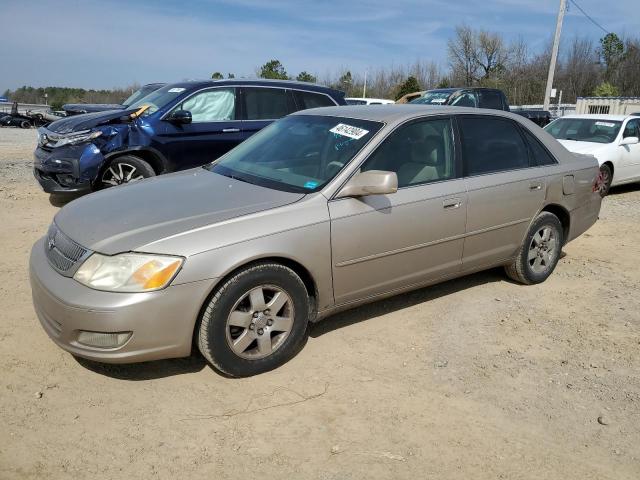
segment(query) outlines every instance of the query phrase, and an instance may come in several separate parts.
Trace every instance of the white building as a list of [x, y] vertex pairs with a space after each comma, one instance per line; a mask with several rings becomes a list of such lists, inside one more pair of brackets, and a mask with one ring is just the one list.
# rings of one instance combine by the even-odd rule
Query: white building
[[576, 107], [576, 114], [604, 114], [627, 115], [633, 113], [640, 112], [640, 97], [578, 97]]

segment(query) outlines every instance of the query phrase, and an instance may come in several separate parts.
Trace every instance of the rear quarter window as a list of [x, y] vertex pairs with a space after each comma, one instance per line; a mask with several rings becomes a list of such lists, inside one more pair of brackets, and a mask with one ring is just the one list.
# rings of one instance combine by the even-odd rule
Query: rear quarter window
[[541, 166], [558, 164], [555, 159], [547, 150], [536, 137], [525, 128], [522, 128], [526, 140], [528, 145], [531, 158], [531, 162], [532, 166]]
[[313, 108], [331, 106], [335, 106], [336, 104], [331, 98], [324, 94], [304, 91], [298, 91], [294, 90], [293, 92], [297, 104], [298, 110], [301, 110]]

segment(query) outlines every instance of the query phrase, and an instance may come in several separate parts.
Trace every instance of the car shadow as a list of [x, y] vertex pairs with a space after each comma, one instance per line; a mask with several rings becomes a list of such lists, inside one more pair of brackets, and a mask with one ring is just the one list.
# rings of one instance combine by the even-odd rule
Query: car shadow
[[380, 300], [352, 309], [337, 313], [312, 325], [310, 329], [310, 337], [316, 338], [329, 332], [400, 310], [477, 286], [494, 282], [513, 282], [505, 275], [503, 268], [495, 268], [427, 287]]
[[640, 191], [640, 183], [632, 183], [616, 186], [611, 187], [607, 195], [614, 196], [634, 192]]
[[64, 206], [74, 200], [83, 196], [79, 194], [49, 194], [49, 201], [52, 206], [60, 208]]
[[74, 356], [73, 358], [83, 367], [95, 373], [119, 380], [136, 381], [152, 380], [185, 374], [195, 373], [201, 370], [207, 366], [205, 359], [199, 354], [194, 354], [189, 357], [173, 359], [127, 364], [109, 364], [101, 363]]

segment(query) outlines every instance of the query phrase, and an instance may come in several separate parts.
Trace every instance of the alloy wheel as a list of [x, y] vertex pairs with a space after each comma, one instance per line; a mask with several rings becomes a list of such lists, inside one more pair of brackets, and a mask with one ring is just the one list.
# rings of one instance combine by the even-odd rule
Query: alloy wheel
[[546, 272], [552, 266], [558, 251], [558, 243], [556, 234], [553, 228], [548, 226], [544, 226], [535, 233], [531, 241], [528, 254], [528, 263], [533, 272], [538, 274]]
[[102, 184], [105, 186], [114, 186], [141, 180], [144, 178], [133, 165], [119, 162], [111, 166], [102, 174]]
[[273, 285], [262, 285], [247, 292], [236, 302], [227, 319], [226, 326], [227, 342], [234, 353], [240, 357], [252, 360], [267, 357], [280, 348], [292, 330], [294, 318], [294, 310], [292, 298], [282, 289]]

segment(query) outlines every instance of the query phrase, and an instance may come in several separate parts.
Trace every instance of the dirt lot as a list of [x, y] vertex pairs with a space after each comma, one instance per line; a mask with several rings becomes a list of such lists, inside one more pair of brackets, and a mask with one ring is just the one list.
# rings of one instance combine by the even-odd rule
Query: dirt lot
[[81, 363], [55, 346], [40, 327], [31, 305], [27, 266], [30, 245], [44, 232], [57, 210], [31, 177], [30, 160], [36, 132], [0, 128], [0, 310], [3, 314], [0, 335], [0, 478], [260, 478], [366, 479], [412, 478], [429, 479], [638, 479], [640, 470], [640, 185], [616, 190], [605, 200], [600, 221], [585, 235], [569, 245], [553, 276], [541, 286], [525, 287], [507, 281], [500, 270], [486, 272], [380, 302], [336, 316], [317, 326], [303, 351], [283, 368], [254, 378], [235, 380], [219, 376], [198, 357], [127, 366], [99, 366]]

